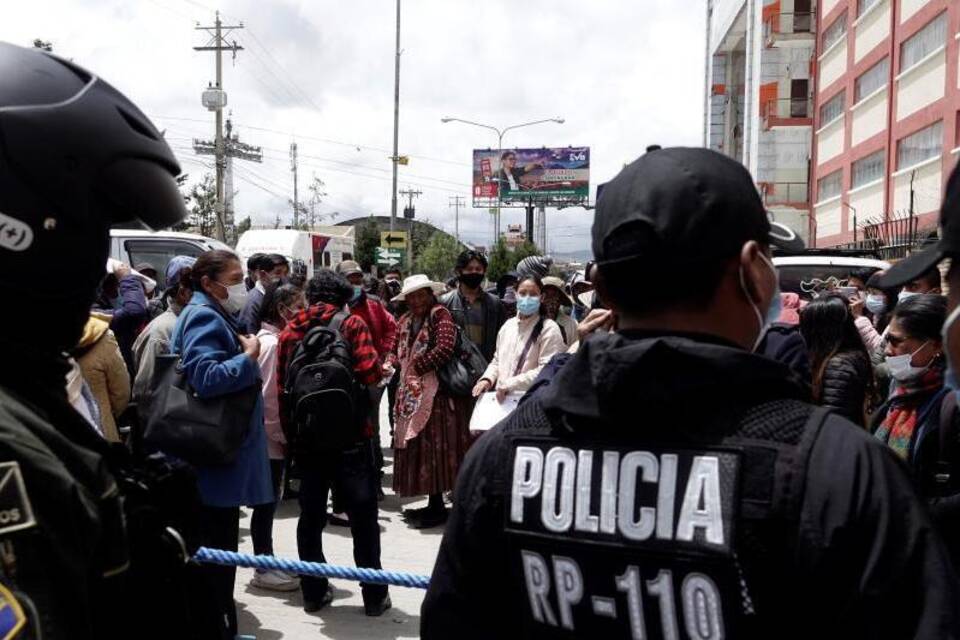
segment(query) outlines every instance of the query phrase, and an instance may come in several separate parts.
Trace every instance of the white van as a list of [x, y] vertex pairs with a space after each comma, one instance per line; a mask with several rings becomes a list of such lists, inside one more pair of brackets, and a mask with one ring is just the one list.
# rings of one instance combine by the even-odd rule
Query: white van
[[236, 251], [245, 265], [249, 257], [256, 253], [280, 254], [292, 261], [299, 260], [306, 264], [308, 276], [312, 276], [316, 270], [326, 267], [333, 267], [343, 261], [352, 259], [354, 250], [353, 227], [330, 227], [322, 232], [276, 229], [247, 230], [238, 241]]
[[178, 255], [197, 256], [207, 251], [218, 249], [233, 251], [229, 246], [217, 240], [196, 234], [164, 231], [158, 232], [130, 229], [111, 229], [110, 257], [133, 266], [146, 262], [154, 266], [157, 271], [158, 286], [160, 290], [166, 289], [165, 274], [167, 265], [173, 257]]
[[847, 280], [852, 273], [864, 269], [870, 269], [874, 271], [890, 269], [891, 263], [881, 260], [858, 257], [826, 255], [800, 255], [796, 256], [774, 256], [773, 260], [779, 275], [781, 291], [796, 293], [804, 300], [811, 300], [818, 292], [846, 285]]

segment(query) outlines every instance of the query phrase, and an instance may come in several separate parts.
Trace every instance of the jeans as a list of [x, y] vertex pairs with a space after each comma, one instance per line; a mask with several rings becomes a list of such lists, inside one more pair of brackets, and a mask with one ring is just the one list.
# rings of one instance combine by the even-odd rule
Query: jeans
[[272, 531], [275, 511], [281, 498], [282, 486], [285, 464], [285, 460], [270, 459], [270, 466], [275, 498], [274, 502], [255, 506], [252, 514], [250, 527], [254, 553], [256, 555], [274, 555]]
[[[322, 532], [327, 520], [327, 499], [331, 488], [336, 491], [349, 518], [356, 567], [381, 569], [381, 550], [377, 494], [378, 474], [374, 464], [373, 442], [367, 441], [345, 451], [334, 451], [298, 457], [297, 463], [301, 473], [301, 481], [299, 502], [301, 510], [297, 531], [299, 558], [304, 561], [326, 562], [322, 545]], [[326, 578], [302, 576], [301, 585], [304, 601], [317, 602], [321, 600], [329, 584]], [[376, 604], [387, 595], [387, 586], [361, 583], [364, 603]]]

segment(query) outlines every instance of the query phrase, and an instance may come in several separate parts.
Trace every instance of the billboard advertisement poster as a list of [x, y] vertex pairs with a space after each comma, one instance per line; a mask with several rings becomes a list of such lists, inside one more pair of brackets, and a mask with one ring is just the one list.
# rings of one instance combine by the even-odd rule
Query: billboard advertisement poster
[[473, 207], [511, 206], [522, 207], [531, 202], [544, 205], [581, 203], [587, 201], [589, 192], [589, 147], [567, 147], [529, 149], [473, 150]]

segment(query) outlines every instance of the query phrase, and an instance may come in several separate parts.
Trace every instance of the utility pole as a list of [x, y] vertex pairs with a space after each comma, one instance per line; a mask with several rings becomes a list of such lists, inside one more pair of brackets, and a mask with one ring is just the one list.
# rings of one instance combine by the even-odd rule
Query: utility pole
[[396, 35], [395, 60], [394, 118], [392, 168], [392, 190], [390, 231], [395, 231], [398, 201], [398, 164], [399, 160], [398, 143], [399, 121], [399, 94], [400, 72], [400, 58], [401, 54], [400, 41], [401, 0], [396, 0]]
[[461, 196], [460, 195], [450, 197], [448, 206], [455, 207], [455, 237], [458, 244], [460, 243], [459, 230], [459, 207], [465, 205], [465, 199]]
[[212, 37], [205, 46], [193, 47], [197, 51], [215, 51], [216, 83], [214, 87], [209, 87], [203, 94], [203, 104], [209, 110], [215, 111], [215, 124], [216, 186], [217, 193], [216, 212], [217, 235], [219, 240], [226, 241], [226, 227], [224, 219], [224, 172], [226, 165], [223, 132], [223, 109], [227, 102], [226, 94], [223, 90], [222, 77], [222, 51], [230, 50], [235, 60], [236, 52], [243, 49], [234, 41], [227, 43], [224, 37], [234, 30], [243, 29], [243, 24], [228, 26], [222, 24], [217, 10], [214, 27], [196, 26], [195, 30], [205, 31]]
[[414, 211], [413, 202], [415, 198], [423, 193], [419, 190], [408, 189], [398, 192], [402, 195], [407, 196], [408, 200], [408, 207], [405, 209], [404, 216], [407, 221], [407, 268], [408, 274], [412, 269], [413, 238], [414, 222]]
[[299, 227], [298, 223], [299, 215], [298, 184], [297, 147], [297, 144], [292, 141], [290, 148], [291, 170], [293, 174], [293, 227], [297, 230]]
[[[230, 119], [228, 118], [225, 125], [226, 132], [222, 142], [224, 171], [223, 176], [224, 197], [222, 213], [222, 220], [224, 227], [225, 242], [231, 244], [235, 241], [234, 234], [234, 213], [232, 203], [232, 162], [233, 158], [255, 162], [262, 163], [262, 148], [240, 142], [238, 133], [233, 133]], [[199, 155], [217, 156], [217, 146], [215, 141], [193, 139], [193, 150]], [[218, 214], [217, 221], [222, 221]]]

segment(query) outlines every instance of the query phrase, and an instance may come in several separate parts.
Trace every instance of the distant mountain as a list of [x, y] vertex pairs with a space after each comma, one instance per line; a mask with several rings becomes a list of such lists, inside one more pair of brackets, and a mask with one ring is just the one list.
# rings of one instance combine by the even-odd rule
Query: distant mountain
[[593, 255], [591, 250], [578, 250], [580, 251], [566, 252], [551, 252], [550, 255], [558, 262], [576, 262], [585, 263], [592, 259]]

